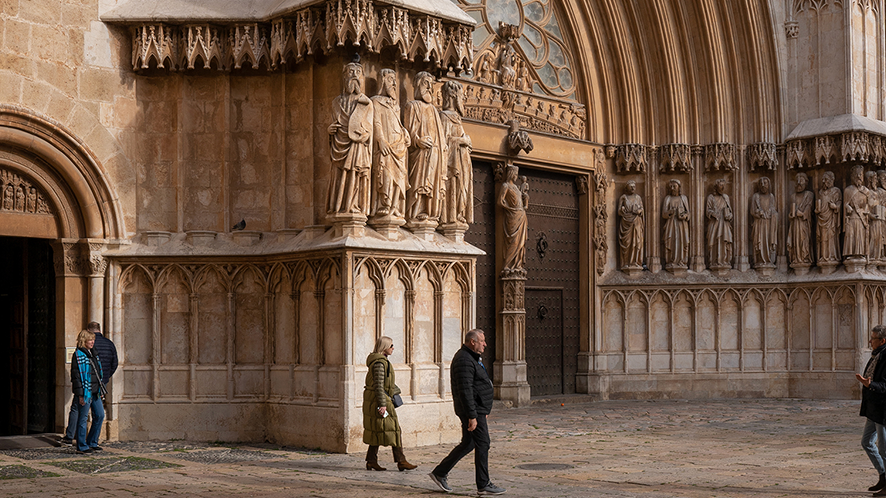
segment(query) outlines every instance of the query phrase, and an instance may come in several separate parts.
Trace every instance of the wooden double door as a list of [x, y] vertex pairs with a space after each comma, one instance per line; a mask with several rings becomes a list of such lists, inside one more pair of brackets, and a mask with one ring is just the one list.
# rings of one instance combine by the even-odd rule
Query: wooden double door
[[46, 240], [5, 237], [0, 237], [0, 369], [4, 373], [0, 378], [0, 399], [6, 400], [4, 408], [0, 408], [0, 436], [49, 432], [55, 432], [55, 402], [56, 347], [55, 340], [55, 276], [51, 247]]
[[[527, 374], [532, 396], [537, 396], [574, 393], [579, 349], [579, 283], [581, 277], [579, 267], [579, 208], [574, 176], [521, 167], [519, 175], [526, 176], [529, 183], [528, 236], [526, 243], [526, 263], [527, 275], [525, 300], [526, 320], [526, 348]], [[477, 261], [477, 326], [487, 332], [487, 349], [483, 359], [488, 366], [494, 364], [496, 315], [495, 302], [496, 275], [495, 256], [495, 182], [492, 163], [474, 161], [474, 222], [465, 236], [466, 241], [487, 252]]]

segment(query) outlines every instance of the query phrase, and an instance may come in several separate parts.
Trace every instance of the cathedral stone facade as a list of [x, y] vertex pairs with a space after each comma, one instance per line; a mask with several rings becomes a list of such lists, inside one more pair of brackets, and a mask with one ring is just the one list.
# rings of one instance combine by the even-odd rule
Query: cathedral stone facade
[[598, 398], [707, 397], [857, 397], [854, 375], [867, 355], [867, 330], [884, 319], [886, 295], [886, 62], [883, 0], [621, 1], [326, 0], [248, 1], [91, 0], [74, 2], [11, 0], [0, 5], [0, 249], [5, 256], [0, 303], [8, 322], [0, 328], [9, 383], [0, 388], [10, 405], [0, 415], [0, 435], [56, 431], [64, 426], [70, 399], [69, 358], [80, 328], [95, 319], [117, 345], [121, 365], [111, 382], [105, 433], [108, 438], [262, 441], [340, 451], [361, 450], [364, 361], [378, 336], [389, 335], [397, 346], [392, 359], [406, 405], [400, 411], [406, 446], [454, 441], [460, 435], [450, 402], [448, 363], [469, 329], [483, 328], [490, 346], [484, 354], [499, 399], [508, 406], [526, 405], [532, 397], [584, 393]]

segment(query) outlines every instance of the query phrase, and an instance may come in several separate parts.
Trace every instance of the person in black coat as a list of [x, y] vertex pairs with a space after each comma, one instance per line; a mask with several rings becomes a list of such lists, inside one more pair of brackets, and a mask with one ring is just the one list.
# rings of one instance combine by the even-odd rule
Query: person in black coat
[[495, 485], [490, 481], [488, 471], [488, 457], [490, 441], [486, 417], [491, 411], [493, 400], [493, 386], [480, 356], [486, 348], [485, 333], [479, 329], [474, 329], [466, 333], [464, 346], [454, 355], [451, 365], [451, 389], [455, 413], [461, 419], [462, 433], [462, 440], [429, 475], [436, 485], [445, 492], [451, 492], [452, 488], [448, 485], [447, 477], [452, 468], [467, 454], [474, 450], [475, 462], [476, 484], [480, 494], [502, 494], [506, 490]]
[[[99, 323], [93, 321], [87, 324], [86, 330], [93, 333], [95, 336], [94, 350], [99, 359], [102, 369], [102, 383], [107, 385], [111, 377], [118, 367], [118, 357], [115, 345], [111, 340], [104, 337], [101, 332], [101, 327]], [[77, 396], [74, 396], [69, 412], [68, 424], [65, 435], [61, 441], [66, 444], [72, 444], [75, 438], [79, 414], [80, 405]]]
[[872, 330], [870, 335], [871, 357], [867, 363], [863, 374], [856, 374], [856, 378], [862, 385], [862, 401], [859, 415], [866, 417], [866, 421], [862, 438], [862, 446], [879, 474], [879, 481], [868, 490], [877, 492], [872, 496], [886, 496], [886, 468], [883, 463], [886, 459], [886, 429], [884, 425], [886, 421], [886, 353], [886, 325], [877, 325]]

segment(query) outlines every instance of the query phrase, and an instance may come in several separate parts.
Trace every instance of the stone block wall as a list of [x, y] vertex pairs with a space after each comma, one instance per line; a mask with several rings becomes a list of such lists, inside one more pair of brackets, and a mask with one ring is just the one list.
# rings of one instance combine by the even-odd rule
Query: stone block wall
[[609, 397], [649, 397], [770, 396], [837, 397], [848, 396], [859, 391], [851, 375], [865, 365], [866, 330], [884, 320], [884, 286], [877, 281], [845, 280], [834, 282], [758, 282], [748, 285], [722, 283], [718, 285], [608, 287], [601, 289], [602, 329], [598, 335], [599, 348], [594, 361], [597, 375], [608, 376], [606, 388]]
[[250, 261], [207, 261], [121, 262], [116, 286], [120, 333], [121, 373], [113, 379], [121, 439], [184, 439], [238, 441], [270, 440], [278, 443], [339, 451], [362, 450], [362, 394], [367, 368], [364, 361], [380, 335], [392, 336], [396, 348], [391, 359], [407, 406], [401, 415], [405, 445], [429, 444], [456, 440], [458, 424], [450, 404], [448, 364], [472, 323], [473, 264], [470, 258], [421, 259], [396, 255], [340, 253], [336, 256], [265, 259]]

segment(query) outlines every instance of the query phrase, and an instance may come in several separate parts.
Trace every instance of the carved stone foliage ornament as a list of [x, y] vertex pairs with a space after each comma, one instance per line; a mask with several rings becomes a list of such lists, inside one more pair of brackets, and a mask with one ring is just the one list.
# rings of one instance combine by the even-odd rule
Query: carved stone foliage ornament
[[593, 241], [595, 252], [595, 265], [597, 273], [600, 275], [604, 274], [608, 248], [607, 235], [607, 226], [608, 212], [606, 208], [606, 197], [609, 182], [604, 167], [604, 155], [602, 149], [596, 149], [595, 154], [595, 168], [592, 172], [592, 177], [594, 192], [594, 202], [593, 206], [594, 216]]
[[435, 61], [438, 67], [452, 67], [458, 72], [471, 69], [473, 49], [470, 26], [448, 22], [433, 16], [367, 0], [330, 0], [266, 22], [233, 23], [226, 25], [195, 24], [180, 26], [162, 23], [137, 24], [132, 28], [133, 50], [132, 62], [134, 70], [147, 69], [154, 63], [158, 68], [177, 70], [213, 67], [224, 70], [235, 70], [247, 65], [256, 68], [276, 69], [291, 59], [297, 62], [317, 51], [328, 53], [343, 45], [361, 46], [369, 52], [377, 53], [388, 47], [395, 47], [401, 58], [428, 62]]
[[53, 214], [42, 191], [27, 178], [11, 171], [0, 169], [0, 210], [29, 214], [44, 214], [49, 215]]

